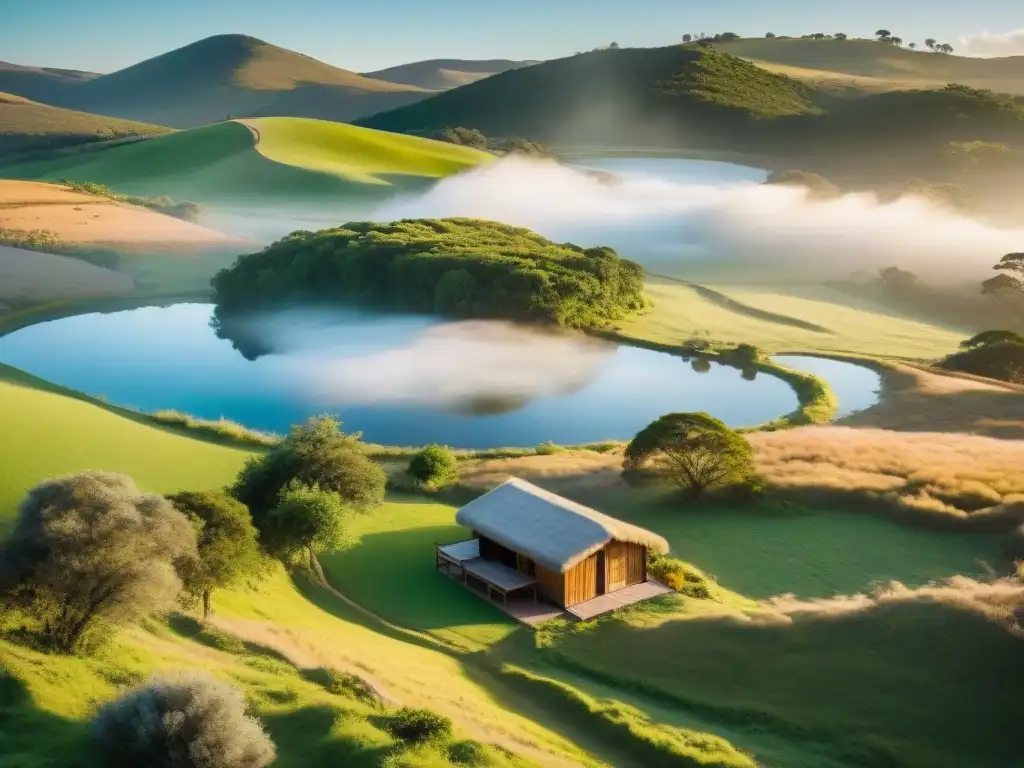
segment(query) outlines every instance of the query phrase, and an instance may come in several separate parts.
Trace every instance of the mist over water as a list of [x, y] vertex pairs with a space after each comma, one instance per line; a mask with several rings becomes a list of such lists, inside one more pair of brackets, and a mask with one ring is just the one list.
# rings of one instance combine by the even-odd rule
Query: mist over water
[[[377, 404], [428, 405], [459, 410], [490, 409], [501, 410], [541, 397], [570, 394], [587, 385], [616, 352], [615, 345], [582, 336], [545, 332], [498, 321], [471, 321], [429, 324], [423, 318], [306, 310], [274, 313], [253, 319], [252, 328], [270, 348], [289, 355], [289, 363], [296, 372], [295, 383], [310, 398], [325, 407]], [[351, 322], [358, 319], [360, 334], [351, 334]], [[396, 335], [405, 336], [405, 342], [395, 345]]]
[[509, 156], [487, 166], [445, 179], [423, 195], [390, 201], [373, 210], [373, 219], [462, 216], [492, 219], [533, 229], [548, 237], [585, 246], [607, 244], [652, 270], [679, 274], [698, 264], [739, 265], [752, 276], [784, 278], [798, 276], [814, 279], [849, 276], [852, 272], [896, 265], [934, 279], [983, 279], [1003, 254], [1024, 247], [1024, 229], [999, 229], [957, 214], [921, 198], [907, 197], [883, 205], [871, 194], [849, 194], [834, 200], [813, 200], [800, 188], [763, 185], [765, 171], [727, 164], [660, 158], [609, 159], [586, 164], [615, 173], [617, 181], [601, 181], [566, 165]]

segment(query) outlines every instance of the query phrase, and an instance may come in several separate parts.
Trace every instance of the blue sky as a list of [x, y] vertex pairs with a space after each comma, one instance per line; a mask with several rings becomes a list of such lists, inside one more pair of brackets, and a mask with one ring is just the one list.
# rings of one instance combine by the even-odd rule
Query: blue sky
[[1020, 0], [861, 0], [852, 3], [833, 0], [794, 0], [768, 3], [757, 0], [504, 0], [197, 0], [0, 0], [4, 8], [0, 25], [0, 60], [23, 64], [110, 72], [210, 35], [242, 32], [348, 69], [366, 71], [415, 60], [440, 57], [538, 59], [559, 57], [615, 40], [624, 46], [653, 46], [674, 43], [683, 32], [733, 31], [749, 35], [844, 31], [853, 36], [866, 36], [884, 26], [908, 41], [932, 37], [955, 44], [962, 36], [1005, 33], [1024, 26]]

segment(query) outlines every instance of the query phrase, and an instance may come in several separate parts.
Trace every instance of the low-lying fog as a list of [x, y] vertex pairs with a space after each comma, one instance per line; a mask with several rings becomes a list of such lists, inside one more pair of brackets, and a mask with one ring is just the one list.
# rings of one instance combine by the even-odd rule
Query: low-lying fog
[[463, 216], [494, 219], [533, 229], [553, 239], [585, 246], [606, 244], [639, 261], [651, 271], [678, 274], [697, 267], [733, 265], [738, 274], [762, 277], [847, 277], [853, 272], [897, 265], [931, 279], [983, 279], [991, 275], [991, 267], [1003, 254], [1024, 248], [1024, 229], [998, 229], [914, 197], [882, 205], [871, 194], [854, 194], [831, 200], [810, 200], [802, 189], [763, 185], [765, 171], [726, 164], [663, 158], [617, 158], [586, 162], [587, 167], [611, 171], [614, 181], [601, 180], [564, 165], [512, 156], [442, 181], [426, 193], [395, 199], [368, 209], [297, 210], [290, 219], [266, 218], [250, 234], [270, 239], [296, 229], [317, 229], [357, 218], [391, 220], [399, 218]]
[[[616, 346], [582, 336], [549, 333], [498, 321], [467, 321], [427, 325], [423, 318], [311, 310], [297, 310], [254, 317], [251, 328], [271, 350], [285, 354], [307, 396], [325, 406], [396, 403], [429, 405], [457, 409], [484, 409], [503, 410], [540, 397], [573, 393], [591, 381], [615, 352]], [[351, 333], [356, 323], [359, 333]]]

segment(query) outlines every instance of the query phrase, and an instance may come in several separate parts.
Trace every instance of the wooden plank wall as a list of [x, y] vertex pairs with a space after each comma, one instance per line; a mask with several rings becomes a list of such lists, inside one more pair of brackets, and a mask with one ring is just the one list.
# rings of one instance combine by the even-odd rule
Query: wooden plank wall
[[632, 585], [642, 583], [646, 581], [646, 566], [647, 552], [645, 546], [631, 543], [627, 545], [627, 585]]
[[564, 575], [557, 572], [550, 571], [537, 564], [535, 575], [539, 593], [559, 606], [564, 607]]
[[598, 554], [595, 553], [564, 573], [565, 585], [564, 607], [568, 607], [597, 596], [597, 570]]

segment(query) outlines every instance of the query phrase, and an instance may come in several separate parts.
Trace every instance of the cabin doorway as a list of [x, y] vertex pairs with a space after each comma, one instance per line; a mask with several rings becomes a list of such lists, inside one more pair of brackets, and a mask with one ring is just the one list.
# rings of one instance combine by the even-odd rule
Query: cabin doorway
[[598, 553], [596, 572], [596, 595], [601, 595], [605, 594], [606, 588], [606, 560], [605, 553], [603, 550]]

